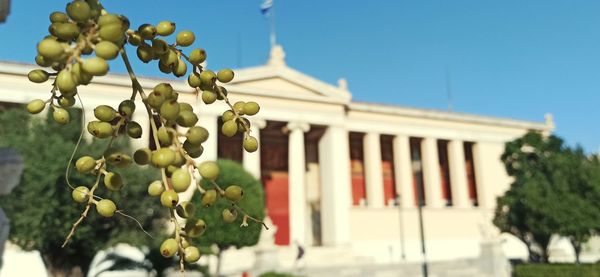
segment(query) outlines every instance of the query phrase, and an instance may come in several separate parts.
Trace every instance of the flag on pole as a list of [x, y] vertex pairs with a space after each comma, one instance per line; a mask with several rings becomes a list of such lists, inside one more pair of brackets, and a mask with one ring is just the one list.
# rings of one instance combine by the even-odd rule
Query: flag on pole
[[264, 0], [260, 7], [261, 11], [262, 14], [267, 17], [269, 16], [269, 11], [273, 5], [273, 0]]

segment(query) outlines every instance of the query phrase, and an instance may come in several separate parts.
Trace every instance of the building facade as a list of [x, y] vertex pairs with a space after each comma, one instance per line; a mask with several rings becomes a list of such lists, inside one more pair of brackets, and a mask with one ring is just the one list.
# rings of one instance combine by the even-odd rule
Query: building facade
[[[180, 93], [179, 100], [192, 104], [199, 113], [199, 124], [208, 129], [211, 135], [204, 145], [204, 153], [199, 161], [227, 158], [239, 161], [256, 177], [261, 179], [265, 188], [267, 212], [277, 230], [274, 236], [282, 266], [291, 266], [296, 243], [306, 248], [306, 265], [357, 263], [381, 263], [422, 260], [417, 212], [418, 190], [422, 191], [423, 201], [424, 234], [427, 244], [427, 258], [431, 260], [446, 260], [479, 255], [480, 243], [499, 234], [491, 223], [496, 198], [507, 189], [511, 181], [499, 159], [506, 142], [522, 135], [530, 129], [548, 133], [554, 128], [550, 116], [544, 122], [534, 122], [358, 102], [353, 102], [345, 80], [341, 79], [334, 87], [286, 66], [283, 48], [275, 46], [266, 65], [235, 70], [236, 78], [226, 86], [232, 101], [257, 101], [261, 106], [261, 112], [252, 118], [252, 134], [260, 139], [260, 150], [254, 153], [242, 151], [242, 136], [227, 138], [220, 135], [220, 116], [226, 107], [222, 102], [208, 106], [195, 96], [184, 81], [171, 83]], [[0, 102], [26, 103], [34, 99], [48, 97], [49, 84], [34, 84], [27, 81], [27, 74], [34, 66], [0, 62]], [[95, 79], [94, 83], [80, 89], [88, 121], [93, 117], [93, 108], [101, 104], [116, 105], [131, 94], [129, 77], [110, 75]], [[146, 147], [150, 141], [148, 117], [141, 108], [133, 116], [144, 128], [143, 138], [133, 141], [135, 147]], [[509, 238], [508, 255], [525, 255], [520, 245]], [[141, 83], [147, 91], [163, 80], [141, 78]]]

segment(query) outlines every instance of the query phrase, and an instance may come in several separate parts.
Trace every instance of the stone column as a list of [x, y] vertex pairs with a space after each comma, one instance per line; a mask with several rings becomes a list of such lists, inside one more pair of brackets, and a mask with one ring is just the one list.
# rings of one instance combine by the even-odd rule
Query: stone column
[[[260, 153], [261, 149], [259, 148], [256, 152], [250, 153], [242, 149], [243, 155], [243, 164], [245, 169], [252, 174], [255, 178], [260, 179], [261, 175], [261, 166]], [[254, 137], [258, 140], [260, 146], [260, 129], [266, 127], [266, 120], [251, 120], [251, 130], [250, 135]]]
[[422, 146], [423, 155], [422, 160], [423, 168], [424, 186], [426, 201], [426, 206], [431, 207], [442, 207], [441, 178], [440, 173], [439, 158], [438, 154], [437, 141], [435, 138], [428, 137], [423, 139]]
[[452, 198], [453, 207], [465, 208], [463, 207], [469, 207], [468, 192], [468, 188], [466, 168], [463, 141], [457, 140], [451, 140], [448, 145], [450, 175]]
[[396, 191], [400, 193], [401, 207], [406, 208], [416, 207], [416, 204], [414, 198], [413, 174], [411, 166], [410, 142], [408, 136], [400, 134], [395, 136], [393, 142], [394, 168]]
[[290, 242], [298, 241], [300, 245], [305, 245], [306, 237], [306, 200], [305, 179], [306, 169], [305, 156], [304, 133], [310, 129], [310, 125], [306, 123], [291, 122], [285, 127], [289, 131], [288, 162], [289, 200], [290, 232]]
[[151, 129], [150, 125], [150, 121], [147, 113], [142, 103], [136, 103], [136, 109], [132, 117], [132, 120], [140, 124], [142, 128], [142, 136], [137, 139], [131, 139], [131, 144], [134, 150], [141, 148], [147, 147], [149, 146]]
[[383, 177], [381, 158], [381, 152], [380, 137], [378, 133], [367, 133], [363, 139], [364, 156], [366, 185], [367, 203], [369, 207], [384, 207], [384, 200]]
[[329, 126], [319, 142], [319, 160], [321, 176], [321, 208], [322, 240], [324, 245], [341, 245], [349, 243], [350, 239], [350, 224], [349, 213], [351, 205], [351, 190], [349, 140], [348, 132], [345, 127], [337, 126]]

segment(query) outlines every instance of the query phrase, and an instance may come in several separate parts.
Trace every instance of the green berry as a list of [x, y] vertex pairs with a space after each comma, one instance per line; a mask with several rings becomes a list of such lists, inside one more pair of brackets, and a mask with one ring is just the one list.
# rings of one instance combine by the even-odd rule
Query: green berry
[[187, 169], [183, 168], [179, 168], [172, 173], [171, 178], [172, 185], [175, 192], [182, 192], [186, 190], [190, 186], [191, 182], [191, 176]]
[[101, 28], [109, 25], [116, 24], [121, 25], [122, 23], [121, 17], [119, 15], [115, 14], [104, 14], [106, 15], [101, 15], [98, 19], [98, 26]]
[[110, 190], [117, 191], [121, 189], [123, 185], [122, 177], [117, 173], [113, 172], [108, 172], [104, 177], [104, 183], [106, 187]]
[[245, 102], [241, 101], [239, 101], [235, 103], [233, 107], [239, 115], [244, 115], [244, 108]]
[[70, 117], [68, 111], [64, 109], [60, 108], [55, 108], [53, 114], [53, 119], [58, 123], [62, 125], [66, 124], [70, 121]]
[[217, 99], [217, 95], [216, 93], [211, 91], [206, 90], [202, 92], [202, 99], [205, 104], [210, 104], [214, 103]]
[[96, 161], [93, 157], [89, 156], [83, 156], [76, 161], [76, 165], [75, 166], [77, 171], [81, 173], [87, 173], [93, 170], [96, 166]]
[[103, 59], [99, 57], [95, 57], [84, 60], [82, 64], [82, 69], [86, 72], [94, 76], [103, 76], [107, 74], [109, 70], [109, 66], [107, 62]]
[[238, 124], [234, 121], [236, 120], [230, 120], [223, 123], [221, 130], [223, 134], [224, 135], [228, 137], [232, 137], [237, 133], [238, 129]]
[[139, 46], [142, 44], [143, 40], [143, 39], [139, 33], [136, 32], [129, 35], [128, 41], [131, 45], [135, 46]]
[[170, 50], [165, 54], [163, 54], [160, 58], [160, 63], [165, 64], [163, 65], [171, 70], [177, 69], [176, 68], [178, 64], [179, 60], [179, 59], [177, 55], [174, 51]]
[[149, 163], [151, 158], [152, 154], [151, 150], [148, 148], [143, 148], [139, 149], [135, 152], [133, 157], [135, 162], [140, 165], [145, 165]]
[[175, 159], [175, 154], [173, 150], [166, 148], [161, 148], [153, 153], [151, 159], [152, 163], [156, 166], [161, 168], [165, 168], [172, 164], [172, 163]]
[[222, 120], [223, 122], [232, 121], [235, 117], [234, 111], [228, 110], [222, 114]]
[[74, 1], [68, 4], [67, 5], [66, 10], [69, 17], [73, 20], [80, 23], [87, 21], [91, 16], [91, 10], [89, 4], [84, 1]]
[[198, 117], [197, 116], [194, 112], [186, 110], [182, 111], [181, 110], [176, 120], [177, 124], [178, 124], [183, 127], [190, 127], [195, 126], [198, 121]]
[[195, 39], [195, 36], [193, 32], [189, 31], [182, 31], [178, 33], [176, 37], [176, 42], [178, 45], [186, 47], [194, 43]]
[[53, 23], [50, 27], [50, 32], [55, 36], [64, 41], [70, 41], [74, 40], [78, 38], [80, 34], [80, 30], [79, 28], [76, 24], [72, 23]]
[[187, 64], [183, 61], [180, 59], [179, 59], [176, 67], [174, 68], [173, 73], [176, 77], [180, 77], [184, 76], [187, 72]]
[[161, 193], [160, 201], [163, 206], [168, 208], [172, 208], [176, 207], [179, 201], [179, 198], [177, 193], [173, 191], [169, 190], [170, 191], [165, 191]]
[[222, 212], [222, 218], [225, 222], [230, 223], [234, 221], [237, 217], [238, 213], [237, 214], [237, 210], [233, 209], [224, 209]]
[[243, 144], [244, 149], [248, 152], [254, 152], [258, 150], [258, 142], [256, 138], [251, 136], [249, 136], [244, 139]]
[[142, 44], [137, 48], [136, 53], [138, 57], [142, 62], [147, 63], [151, 61], [154, 57], [154, 50], [151, 46], [144, 44]]
[[99, 214], [104, 217], [112, 217], [116, 211], [116, 206], [114, 202], [108, 199], [101, 199], [96, 205], [96, 209]]
[[228, 93], [226, 89], [224, 87], [220, 86], [216, 86], [217, 99], [222, 100], [226, 97]]
[[194, 238], [201, 236], [205, 231], [206, 229], [206, 225], [203, 219], [191, 219], [186, 222], [184, 229], [186, 233], [187, 236]]
[[35, 60], [36, 64], [43, 67], [47, 67], [51, 65], [52, 65], [52, 61], [45, 58], [41, 55], [37, 55], [35, 58]]
[[132, 159], [129, 155], [122, 152], [115, 148], [111, 147], [105, 151], [103, 155], [108, 163], [114, 164], [119, 167], [125, 167], [130, 165], [132, 161]]
[[195, 49], [191, 51], [189, 55], [189, 59], [190, 63], [195, 64], [193, 65], [198, 65], [206, 60], [207, 55], [205, 50], [203, 49]]
[[161, 196], [161, 194], [165, 191], [164, 188], [162, 181], [156, 180], [149, 184], [148, 189], [148, 191], [147, 189], [149, 195], [155, 197]]
[[260, 109], [260, 106], [255, 102], [247, 102], [246, 104], [245, 102], [243, 109], [245, 114], [248, 115], [254, 115], [258, 113]]
[[209, 84], [214, 84], [217, 79], [217, 77], [215, 73], [213, 71], [209, 70], [205, 70], [200, 73], [200, 76], [202, 83]]
[[113, 120], [116, 116], [116, 111], [111, 107], [107, 105], [99, 105], [101, 106], [97, 106], [94, 110], [94, 113], [95, 117], [101, 121], [105, 122], [109, 122]]
[[83, 186], [77, 186], [72, 192], [72, 196], [73, 200], [79, 203], [83, 203], [88, 201], [89, 199], [89, 190], [87, 187]]
[[93, 135], [98, 138], [107, 138], [113, 135], [114, 130], [111, 124], [106, 122], [95, 121], [91, 121], [93, 122], [88, 123], [88, 131]]
[[136, 107], [134, 102], [130, 100], [123, 100], [119, 105], [118, 109], [119, 113], [123, 116], [131, 117], [132, 116], [134, 111], [135, 111], [135, 107]]
[[27, 111], [32, 114], [37, 114], [44, 110], [45, 106], [45, 102], [44, 101], [39, 99], [35, 99], [28, 103], [26, 109], [27, 107]]
[[157, 137], [159, 141], [162, 146], [167, 146], [172, 144], [173, 136], [173, 134], [172, 133], [168, 131], [167, 127], [163, 126], [162, 126], [158, 129], [157, 133]]
[[176, 212], [180, 217], [185, 218], [190, 218], [194, 216], [195, 212], [195, 208], [193, 204], [187, 201], [184, 201], [176, 207]]
[[217, 76], [218, 80], [223, 83], [227, 83], [234, 79], [234, 72], [230, 69], [223, 69], [219, 71], [218, 70]]
[[59, 105], [64, 108], [66, 108], [70, 107], [74, 105], [76, 101], [74, 97], [72, 96], [61, 96], [58, 101]]
[[192, 72], [188, 77], [188, 85], [193, 88], [195, 88], [200, 87], [201, 83], [200, 75], [198, 73]]
[[212, 189], [208, 190], [202, 195], [201, 200], [201, 205], [204, 207], [210, 207], [214, 205], [217, 199], [218, 195], [216, 190]]
[[43, 39], [37, 46], [37, 50], [39, 54], [46, 58], [50, 60], [56, 60], [60, 58], [63, 54], [64, 52], [64, 48], [62, 44], [57, 41], [53, 39], [47, 38], [48, 39]]
[[162, 21], [158, 23], [156, 27], [157, 34], [161, 36], [168, 36], [172, 34], [175, 30], [176, 28], [176, 24], [172, 22], [168, 21]]
[[180, 109], [178, 104], [176, 100], [172, 100], [170, 101], [166, 101], [161, 105], [160, 112], [161, 117], [162, 117], [168, 120], [176, 120], [179, 114]]
[[199, 172], [202, 177], [203, 178], [209, 180], [216, 180], [219, 174], [219, 168], [216, 162], [211, 161], [208, 161], [201, 163], [198, 168]]
[[52, 23], [61, 23], [68, 22], [69, 18], [66, 13], [56, 11], [50, 14], [49, 18]]
[[203, 127], [199, 126], [195, 126], [188, 129], [188, 130], [186, 134], [187, 141], [194, 145], [199, 145], [207, 140], [209, 136], [208, 130]]
[[63, 94], [72, 95], [76, 90], [77, 84], [74, 78], [73, 79], [73, 75], [70, 70], [64, 69], [58, 73], [58, 74], [55, 80], [56, 84], [59, 89]]
[[186, 140], [183, 145], [183, 147], [189, 156], [193, 158], [197, 158], [201, 156], [203, 152], [203, 147], [200, 145], [194, 145], [190, 143]]
[[152, 48], [154, 53], [158, 55], [162, 55], [166, 53], [169, 49], [169, 47], [168, 43], [163, 40], [159, 39], [156, 39], [152, 40]]
[[185, 262], [190, 263], [194, 263], [198, 261], [200, 257], [200, 253], [198, 248], [193, 246], [189, 246], [185, 248], [184, 249], [184, 258]]
[[231, 185], [225, 189], [225, 197], [229, 200], [233, 202], [239, 202], [243, 197], [244, 193], [243, 189], [239, 186], [235, 185]]
[[166, 98], [165, 96], [158, 92], [152, 92], [148, 95], [147, 102], [153, 109], [159, 110], [164, 102], [165, 102]]
[[95, 48], [96, 56], [106, 60], [112, 60], [116, 58], [118, 56], [120, 48], [115, 43], [108, 41], [102, 41], [97, 44]]
[[180, 109], [180, 111], [192, 111], [193, 113], [193, 107], [188, 103], [179, 103]]
[[134, 121], [129, 121], [126, 126], [127, 134], [132, 138], [141, 138], [143, 132], [142, 128], [140, 124]]
[[144, 39], [148, 40], [152, 39], [156, 36], [157, 32], [156, 28], [153, 25], [149, 24], [142, 24], [138, 29], [138, 33], [140, 33], [141, 37]]
[[162, 242], [161, 246], [160, 247], [160, 252], [163, 257], [168, 258], [175, 256], [178, 251], [179, 247], [178, 243], [175, 239], [171, 238], [169, 238]]
[[122, 24], [120, 23], [115, 23], [111, 24], [107, 24], [103, 26], [101, 26], [99, 31], [99, 35], [102, 40], [109, 41], [114, 43], [119, 44], [124, 40], [125, 36]]

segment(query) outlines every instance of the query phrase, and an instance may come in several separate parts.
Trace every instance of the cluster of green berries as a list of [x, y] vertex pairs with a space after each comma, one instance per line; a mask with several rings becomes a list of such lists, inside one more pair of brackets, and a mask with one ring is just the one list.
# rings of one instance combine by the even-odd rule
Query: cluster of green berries
[[[186, 191], [193, 185], [202, 192], [199, 206], [209, 208], [220, 200], [229, 201], [232, 206], [222, 211], [222, 219], [230, 224], [238, 218], [238, 213], [244, 213], [244, 225], [247, 216], [237, 205], [244, 193], [240, 186], [231, 185], [222, 190], [215, 181], [219, 175], [219, 168], [215, 162], [196, 163], [194, 159], [200, 157], [204, 150], [202, 144], [208, 139], [209, 133], [205, 128], [196, 125], [199, 120], [191, 104], [178, 101], [179, 93], [169, 83], [160, 83], [146, 96], [136, 78], [132, 77], [134, 93], [130, 99], [122, 101], [118, 106], [100, 105], [94, 109], [94, 119], [87, 123], [87, 131], [95, 138], [109, 140], [108, 147], [101, 157], [83, 156], [76, 161], [75, 168], [79, 173], [97, 176], [97, 182], [91, 186], [79, 186], [73, 189], [72, 197], [75, 202], [94, 206], [100, 216], [111, 217], [120, 212], [114, 201], [97, 197], [96, 192], [101, 186], [111, 191], [118, 191], [124, 188], [125, 182], [120, 174], [109, 168], [122, 168], [130, 166], [134, 162], [142, 167], [147, 165], [160, 169], [162, 178], [149, 183], [147, 190], [149, 195], [159, 199], [160, 204], [171, 211], [173, 221], [178, 226], [176, 215], [185, 222], [184, 228], [177, 228], [174, 235], [162, 243], [160, 249], [162, 256], [171, 257], [178, 254], [182, 260], [192, 263], [200, 259], [200, 251], [190, 243], [190, 239], [201, 236], [207, 228], [205, 221], [197, 217], [194, 203], [179, 200], [179, 193]], [[227, 90], [221, 85], [234, 80], [234, 72], [227, 68], [216, 72], [202, 68], [202, 64], [206, 59], [206, 51], [200, 48], [191, 50], [186, 56], [179, 47], [190, 47], [197, 39], [192, 31], [182, 31], [176, 34], [174, 43], [170, 44], [164, 38], [175, 33], [175, 23], [162, 21], [155, 25], [142, 24], [135, 30], [130, 29], [130, 22], [125, 16], [108, 13], [97, 0], [75, 0], [66, 5], [65, 12], [53, 12], [50, 16], [49, 34], [38, 43], [36, 61], [38, 65], [52, 69], [52, 73], [41, 69], [32, 70], [28, 75], [29, 80], [36, 83], [43, 83], [53, 78], [51, 97], [47, 100], [36, 99], [27, 104], [27, 110], [33, 114], [41, 113], [48, 104], [53, 110], [53, 119], [60, 124], [68, 124], [70, 117], [67, 108], [73, 106], [80, 86], [88, 85], [94, 77], [106, 75], [109, 71], [108, 61], [115, 59], [121, 54], [129, 72], [133, 76], [124, 47], [128, 44], [137, 47], [137, 57], [143, 62], [158, 61], [158, 67], [161, 72], [179, 77], [187, 75], [187, 82], [201, 97], [205, 104], [211, 104], [220, 99], [231, 107], [221, 115], [224, 123], [220, 132], [229, 137], [243, 132], [244, 136], [243, 148], [250, 153], [258, 150], [258, 140], [250, 135], [250, 122], [247, 117], [257, 114], [261, 108], [254, 102], [237, 102], [231, 105], [227, 97]], [[156, 143], [153, 149], [146, 147], [138, 149], [131, 155], [122, 150], [110, 146], [114, 138], [124, 133], [132, 139], [142, 138], [143, 127], [132, 118], [136, 108], [135, 97], [141, 97], [153, 128], [152, 137]], [[199, 186], [200, 180], [194, 180], [195, 171], [204, 179], [214, 184], [214, 188], [204, 189]], [[188, 75], [188, 63], [191, 69]]]

